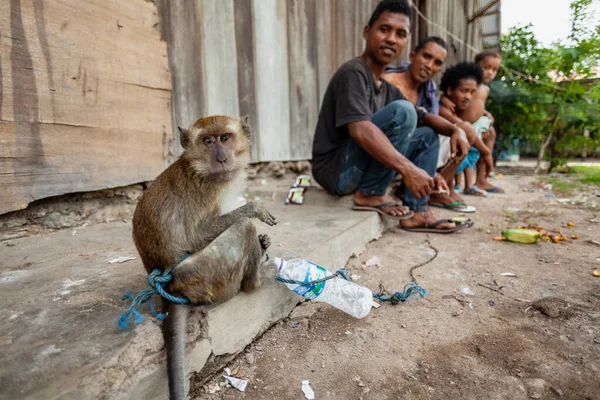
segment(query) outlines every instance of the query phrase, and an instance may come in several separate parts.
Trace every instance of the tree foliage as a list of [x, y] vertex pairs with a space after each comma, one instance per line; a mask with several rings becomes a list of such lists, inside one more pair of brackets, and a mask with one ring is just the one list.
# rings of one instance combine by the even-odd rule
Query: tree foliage
[[[600, 26], [592, 23], [591, 0], [576, 0], [571, 5], [572, 19], [571, 32], [568, 38], [549, 47], [544, 47], [537, 41], [530, 25], [512, 28], [501, 40], [503, 67], [498, 80], [492, 82], [488, 109], [495, 117], [496, 130], [502, 134], [505, 148], [516, 138], [524, 142], [532, 143], [538, 151], [538, 165], [545, 158], [550, 161], [551, 169], [565, 162], [568, 157], [577, 154], [585, 146], [592, 151], [600, 146], [600, 79], [591, 79], [594, 75], [593, 67], [600, 65]], [[583, 129], [590, 129], [590, 138], [582, 136]]]

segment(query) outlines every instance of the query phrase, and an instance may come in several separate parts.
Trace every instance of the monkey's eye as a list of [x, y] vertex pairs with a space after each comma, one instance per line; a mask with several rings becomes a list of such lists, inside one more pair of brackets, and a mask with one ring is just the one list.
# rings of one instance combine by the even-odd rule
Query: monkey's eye
[[211, 136], [208, 136], [203, 139], [203, 142], [208, 145], [213, 143], [215, 142], [215, 138]]
[[228, 134], [224, 134], [220, 136], [220, 140], [221, 142], [225, 142], [230, 139], [230, 135]]

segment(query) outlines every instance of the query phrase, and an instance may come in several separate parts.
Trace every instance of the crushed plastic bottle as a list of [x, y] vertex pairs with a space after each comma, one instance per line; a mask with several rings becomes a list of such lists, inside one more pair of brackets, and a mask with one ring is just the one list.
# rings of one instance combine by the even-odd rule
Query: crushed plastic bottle
[[[327, 303], [359, 319], [363, 318], [370, 312], [373, 302], [373, 296], [371, 290], [365, 287], [340, 277], [336, 277], [325, 281], [308, 286], [301, 285], [290, 283], [284, 283], [294, 292], [308, 299]], [[324, 268], [309, 261], [301, 259], [294, 259], [287, 261], [280, 258], [274, 258], [281, 277], [293, 280], [305, 282], [310, 282], [324, 278], [333, 274]]]

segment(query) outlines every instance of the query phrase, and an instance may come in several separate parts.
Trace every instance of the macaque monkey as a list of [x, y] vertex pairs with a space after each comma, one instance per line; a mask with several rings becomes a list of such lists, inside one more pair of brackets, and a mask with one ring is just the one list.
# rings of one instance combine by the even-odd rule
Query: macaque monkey
[[[133, 239], [148, 274], [157, 268], [165, 269], [178, 263], [172, 271], [173, 279], [165, 289], [172, 295], [186, 297], [195, 305], [204, 305], [228, 300], [241, 290], [247, 292], [260, 286], [259, 266], [270, 241], [267, 235], [258, 235], [250, 218], [257, 218], [271, 227], [276, 223], [275, 218], [260, 204], [251, 202], [235, 209], [246, 187], [246, 170], [249, 160], [249, 139], [250, 131], [247, 119], [240, 120], [222, 116], [214, 116], [200, 119], [187, 129], [180, 129], [183, 152], [180, 158], [159, 175], [144, 193], [136, 208], [133, 219]], [[185, 364], [185, 347], [188, 306], [162, 301], [168, 313], [164, 325], [164, 331], [167, 353], [170, 399], [183, 400], [187, 395]], [[189, 256], [178, 264], [180, 259]]]

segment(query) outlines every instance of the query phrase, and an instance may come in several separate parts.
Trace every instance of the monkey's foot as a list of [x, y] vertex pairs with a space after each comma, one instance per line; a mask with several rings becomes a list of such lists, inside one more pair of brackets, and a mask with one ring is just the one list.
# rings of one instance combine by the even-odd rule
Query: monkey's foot
[[271, 244], [269, 236], [266, 234], [260, 234], [259, 233], [258, 238], [261, 248], [265, 251], [271, 246]]

